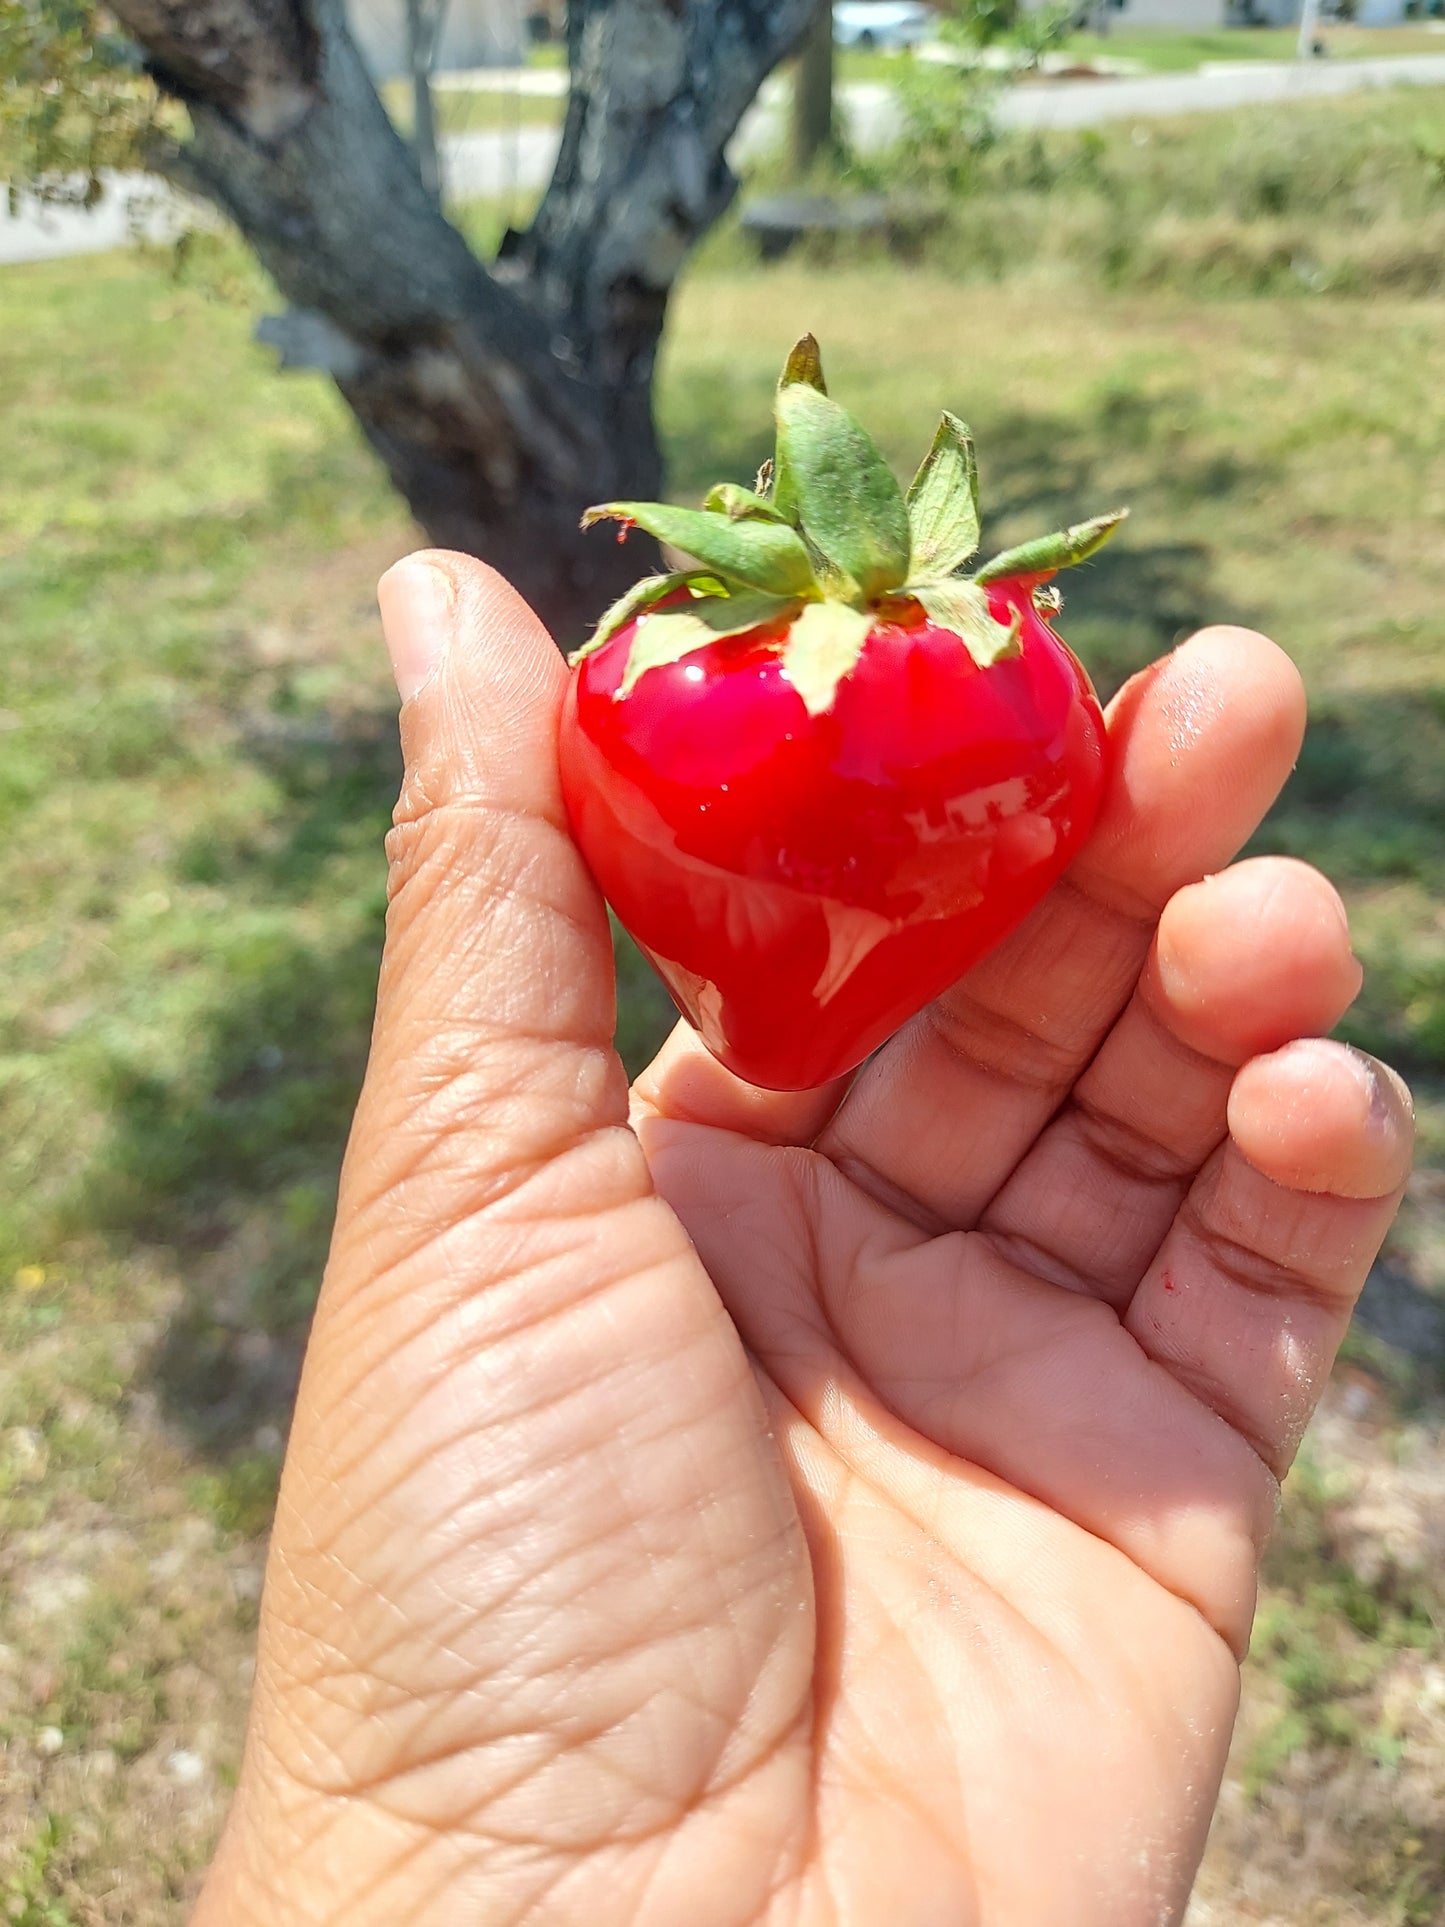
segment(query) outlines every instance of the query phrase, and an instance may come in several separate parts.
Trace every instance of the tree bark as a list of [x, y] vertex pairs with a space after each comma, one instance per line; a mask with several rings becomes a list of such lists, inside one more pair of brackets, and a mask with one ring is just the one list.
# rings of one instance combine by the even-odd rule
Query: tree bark
[[590, 501], [656, 494], [662, 482], [650, 391], [668, 297], [687, 250], [730, 201], [736, 187], [723, 150], [762, 80], [811, 23], [816, 0], [573, 0], [569, 10], [570, 95], [557, 168], [530, 230], [509, 236], [495, 264], [483, 266], [427, 193], [412, 153], [391, 127], [347, 29], [341, 0], [115, 0], [115, 11], [142, 46], [159, 85], [188, 106], [193, 136], [169, 156], [169, 172], [214, 202], [238, 225], [294, 311], [270, 332], [288, 360], [326, 368], [431, 540], [480, 554], [512, 578], [565, 641], [640, 571], [640, 555], [576, 524]]
[[804, 38], [794, 72], [792, 114], [792, 155], [794, 171], [799, 178], [806, 178], [819, 154], [831, 147], [834, 137], [834, 50], [832, 0], [823, 0], [815, 6], [813, 21]]

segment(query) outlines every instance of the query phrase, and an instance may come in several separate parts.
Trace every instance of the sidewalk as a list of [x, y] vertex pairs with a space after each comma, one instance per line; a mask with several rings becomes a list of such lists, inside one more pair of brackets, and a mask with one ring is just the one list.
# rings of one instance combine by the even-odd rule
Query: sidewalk
[[[1004, 94], [997, 109], [1002, 126], [1070, 129], [1112, 121], [1217, 111], [1273, 101], [1333, 96], [1365, 89], [1409, 85], [1445, 87], [1444, 53], [1340, 61], [1215, 63], [1193, 73], [1024, 83]], [[185, 205], [160, 182], [137, 176], [108, 178], [106, 195], [94, 210], [41, 208], [26, 198], [13, 216], [0, 195], [0, 266], [124, 246], [138, 229], [152, 239], [168, 239], [186, 219]], [[560, 137], [554, 128], [530, 126], [511, 131], [452, 136], [444, 144], [449, 192], [466, 198], [535, 191], [549, 179]], [[859, 83], [839, 90], [854, 140], [862, 147], [882, 145], [897, 127], [893, 92], [884, 82]], [[777, 140], [781, 88], [774, 78], [745, 117], [729, 152], [735, 163]], [[501, 91], [525, 79], [525, 92], [558, 93], [567, 79], [560, 69], [488, 70], [447, 77], [448, 82]]]

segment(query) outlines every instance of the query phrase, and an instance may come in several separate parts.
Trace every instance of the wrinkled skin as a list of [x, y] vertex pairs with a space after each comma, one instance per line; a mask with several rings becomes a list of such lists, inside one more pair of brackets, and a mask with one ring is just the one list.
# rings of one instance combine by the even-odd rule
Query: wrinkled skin
[[438, 555], [392, 573], [382, 599], [403, 692], [419, 681], [422, 645], [449, 633], [450, 655], [402, 711], [408, 770], [391, 849], [393, 891], [374, 1049], [346, 1163], [336, 1235], [289, 1449], [263, 1607], [253, 1724], [233, 1815], [196, 1917], [202, 1926], [509, 1922], [896, 1927], [1157, 1927], [1180, 1916], [1220, 1781], [1263, 1543], [1287, 1467], [1406, 1176], [1411, 1118], [1399, 1081], [1339, 1046], [1304, 1040], [1333, 1024], [1359, 984], [1338, 899], [1305, 865], [1267, 857], [1225, 868], [1292, 766], [1303, 724], [1298, 677], [1274, 646], [1243, 630], [1207, 630], [1130, 684], [1111, 708], [1112, 774], [1094, 836], [1068, 875], [1010, 940], [872, 1059], [849, 1088], [782, 1097], [742, 1085], [679, 1032], [629, 1098], [616, 1057], [604, 908], [565, 834], [553, 743], [566, 672], [530, 615], [480, 564]]

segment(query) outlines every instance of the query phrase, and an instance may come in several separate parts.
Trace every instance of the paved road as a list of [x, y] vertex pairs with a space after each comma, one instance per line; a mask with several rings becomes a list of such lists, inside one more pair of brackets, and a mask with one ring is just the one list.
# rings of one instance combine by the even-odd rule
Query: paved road
[[187, 220], [188, 212], [162, 181], [143, 176], [102, 173], [105, 194], [93, 209], [42, 207], [26, 196], [13, 213], [0, 187], [0, 266], [114, 249], [141, 235], [156, 240], [171, 238]]
[[[1079, 127], [1119, 119], [1135, 119], [1213, 111], [1271, 101], [1319, 97], [1394, 85], [1445, 85], [1444, 53], [1334, 63], [1232, 62], [1204, 68], [1197, 73], [1019, 84], [1002, 97], [997, 111], [1001, 123], [1015, 127]], [[531, 127], [510, 135], [483, 133], [454, 137], [448, 144], [447, 167], [453, 193], [494, 195], [544, 184], [549, 176], [557, 144], [553, 130]], [[843, 91], [853, 140], [861, 147], [881, 145], [894, 130], [896, 114], [891, 90], [884, 83], [853, 83]], [[778, 138], [776, 89], [771, 100], [766, 93], [744, 121], [731, 150], [734, 160], [746, 158]]]
[[1152, 75], [1102, 81], [1063, 81], [1016, 87], [1001, 103], [1000, 119], [1005, 125], [1036, 127], [1077, 127], [1111, 120], [1215, 111], [1263, 102], [1328, 96], [1394, 85], [1445, 86], [1445, 54], [1338, 61], [1217, 63], [1192, 74]]
[[[1445, 86], [1444, 53], [1348, 61], [1218, 63], [1196, 73], [1020, 84], [1005, 95], [998, 106], [1001, 123], [1017, 127], [1079, 127], [1109, 121], [1212, 111], [1265, 102], [1327, 96], [1394, 85]], [[90, 212], [39, 209], [27, 201], [12, 215], [0, 197], [0, 265], [114, 248], [126, 242], [137, 224], [152, 235], [173, 231], [179, 210], [160, 184], [136, 176], [113, 179], [100, 206]], [[533, 127], [452, 137], [447, 143], [446, 166], [451, 193], [463, 196], [495, 196], [535, 189], [550, 177], [558, 139], [554, 129]], [[860, 146], [880, 145], [893, 130], [895, 112], [890, 90], [881, 83], [854, 83], [843, 91], [853, 136]], [[733, 145], [733, 158], [745, 158], [777, 137], [777, 88], [772, 88], [746, 118]]]

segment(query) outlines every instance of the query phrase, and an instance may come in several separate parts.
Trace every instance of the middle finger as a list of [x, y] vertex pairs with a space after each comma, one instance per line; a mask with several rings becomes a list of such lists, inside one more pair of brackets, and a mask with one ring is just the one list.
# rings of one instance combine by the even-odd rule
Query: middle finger
[[1322, 1035], [1338, 1021], [1358, 993], [1362, 973], [1351, 949], [1344, 905], [1323, 876], [1294, 859], [1259, 856], [1176, 893], [1160, 918], [1155, 946], [1130, 1003], [1062, 1107], [986, 1209], [979, 1224], [1009, 1256], [1053, 1282], [1103, 1297], [1122, 1310], [1153, 1259], [1200, 1168], [1226, 1136], [1230, 1090], [1241, 1065], [1300, 1037]]

